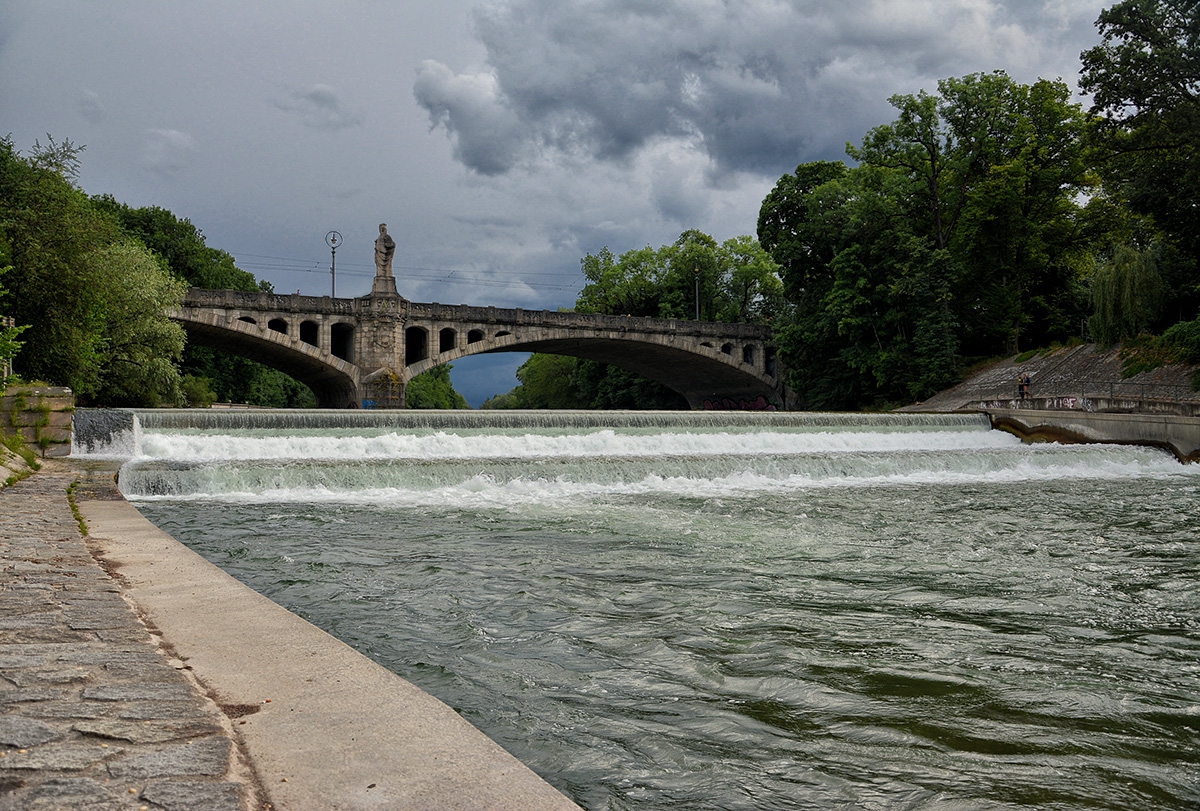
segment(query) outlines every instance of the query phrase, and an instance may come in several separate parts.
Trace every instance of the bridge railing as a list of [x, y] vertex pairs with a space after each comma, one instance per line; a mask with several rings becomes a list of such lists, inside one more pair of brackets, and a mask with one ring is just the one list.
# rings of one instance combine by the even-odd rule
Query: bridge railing
[[521, 308], [502, 308], [483, 306], [430, 304], [409, 302], [409, 315], [433, 320], [448, 319], [470, 322], [516, 324], [524, 326], [581, 327], [606, 330], [675, 333], [756, 340], [768, 340], [772, 334], [769, 327], [754, 324], [702, 322], [680, 319], [666, 319], [650, 317], [606, 315], [546, 310], [528, 310]]
[[192, 287], [188, 292], [183, 302], [184, 306], [229, 308], [236, 309], [249, 309], [286, 312], [296, 311], [307, 312], [323, 312], [341, 314], [354, 314], [360, 310], [359, 299], [345, 299], [326, 296], [309, 296], [297, 294], [281, 294], [253, 291], [215, 290]]
[[[410, 317], [483, 323], [515, 324], [524, 326], [575, 327], [616, 331], [635, 331], [657, 333], [682, 333], [688, 335], [740, 340], [770, 340], [772, 333], [768, 326], [738, 323], [699, 322], [690, 320], [596, 314], [469, 305], [447, 305], [436, 303], [404, 302]], [[183, 302], [184, 306], [287, 312], [313, 312], [354, 315], [369, 310], [368, 298], [344, 299], [293, 294], [287, 295], [259, 292], [191, 288]]]

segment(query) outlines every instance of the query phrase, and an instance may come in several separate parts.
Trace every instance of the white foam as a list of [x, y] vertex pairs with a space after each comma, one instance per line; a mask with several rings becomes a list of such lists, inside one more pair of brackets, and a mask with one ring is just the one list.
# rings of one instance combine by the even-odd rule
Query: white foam
[[919, 457], [888, 465], [889, 472], [844, 475], [834, 471], [777, 475], [749, 470], [711, 477], [646, 475], [631, 481], [598, 481], [574, 474], [548, 478], [531, 475], [501, 480], [483, 471], [454, 483], [424, 489], [395, 487], [339, 489], [335, 486], [276, 486], [257, 491], [237, 490], [162, 496], [130, 494], [132, 500], [213, 500], [240, 503], [331, 503], [401, 507], [516, 508], [533, 504], [599, 499], [611, 497], [660, 495], [701, 498], [746, 498], [816, 489], [977, 484], [991, 485], [1022, 482], [1200, 476], [1200, 472], [1180, 465], [1169, 456], [1142, 449], [1102, 449], [1100, 454], [1078, 452], [1037, 457], [1030, 455], [1000, 466], [965, 457], [959, 465], [923, 464]]
[[285, 460], [484, 459], [693, 456], [915, 451], [922, 450], [964, 450], [1015, 447], [1020, 441], [1004, 432], [971, 430], [915, 431], [804, 431], [714, 432], [670, 431], [648, 434], [598, 430], [589, 432], [546, 434], [462, 434], [443, 432], [420, 434], [391, 432], [375, 436], [286, 435], [272, 436], [146, 432], [141, 436], [136, 458], [193, 462], [278, 459]]

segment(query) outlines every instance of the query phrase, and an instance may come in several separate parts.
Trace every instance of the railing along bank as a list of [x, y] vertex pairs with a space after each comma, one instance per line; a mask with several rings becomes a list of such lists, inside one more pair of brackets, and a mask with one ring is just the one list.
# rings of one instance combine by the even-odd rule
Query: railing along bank
[[1159, 413], [1186, 416], [1200, 416], [1200, 392], [1186, 385], [1118, 380], [1081, 379], [1068, 382], [1048, 382], [1040, 386], [1035, 380], [1024, 394], [1015, 380], [1011, 385], [978, 387], [970, 392], [971, 401], [965, 407], [1023, 409], [1073, 410], [1092, 412], [1127, 413]]

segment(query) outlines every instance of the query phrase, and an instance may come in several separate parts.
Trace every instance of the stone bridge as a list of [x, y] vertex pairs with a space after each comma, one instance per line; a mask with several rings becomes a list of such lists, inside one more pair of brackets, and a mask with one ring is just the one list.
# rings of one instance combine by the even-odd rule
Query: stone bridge
[[796, 401], [785, 383], [769, 328], [752, 325], [411, 302], [396, 294], [393, 277], [378, 277], [372, 294], [353, 299], [192, 288], [172, 318], [184, 326], [191, 342], [252, 359], [287, 373], [312, 388], [321, 407], [403, 408], [406, 383], [424, 371], [469, 355], [502, 352], [543, 352], [597, 360], [630, 370], [662, 383], [682, 395], [693, 409], [789, 409]]

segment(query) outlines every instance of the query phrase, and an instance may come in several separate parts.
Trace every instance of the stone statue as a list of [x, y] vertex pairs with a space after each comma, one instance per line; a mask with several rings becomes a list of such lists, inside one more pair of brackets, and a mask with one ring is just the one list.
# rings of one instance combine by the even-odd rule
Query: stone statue
[[393, 276], [392, 263], [396, 245], [394, 240], [387, 232], [387, 225], [380, 223], [379, 228], [380, 234], [375, 243], [375, 260], [377, 271], [377, 276], [384, 277], [389, 277]]

